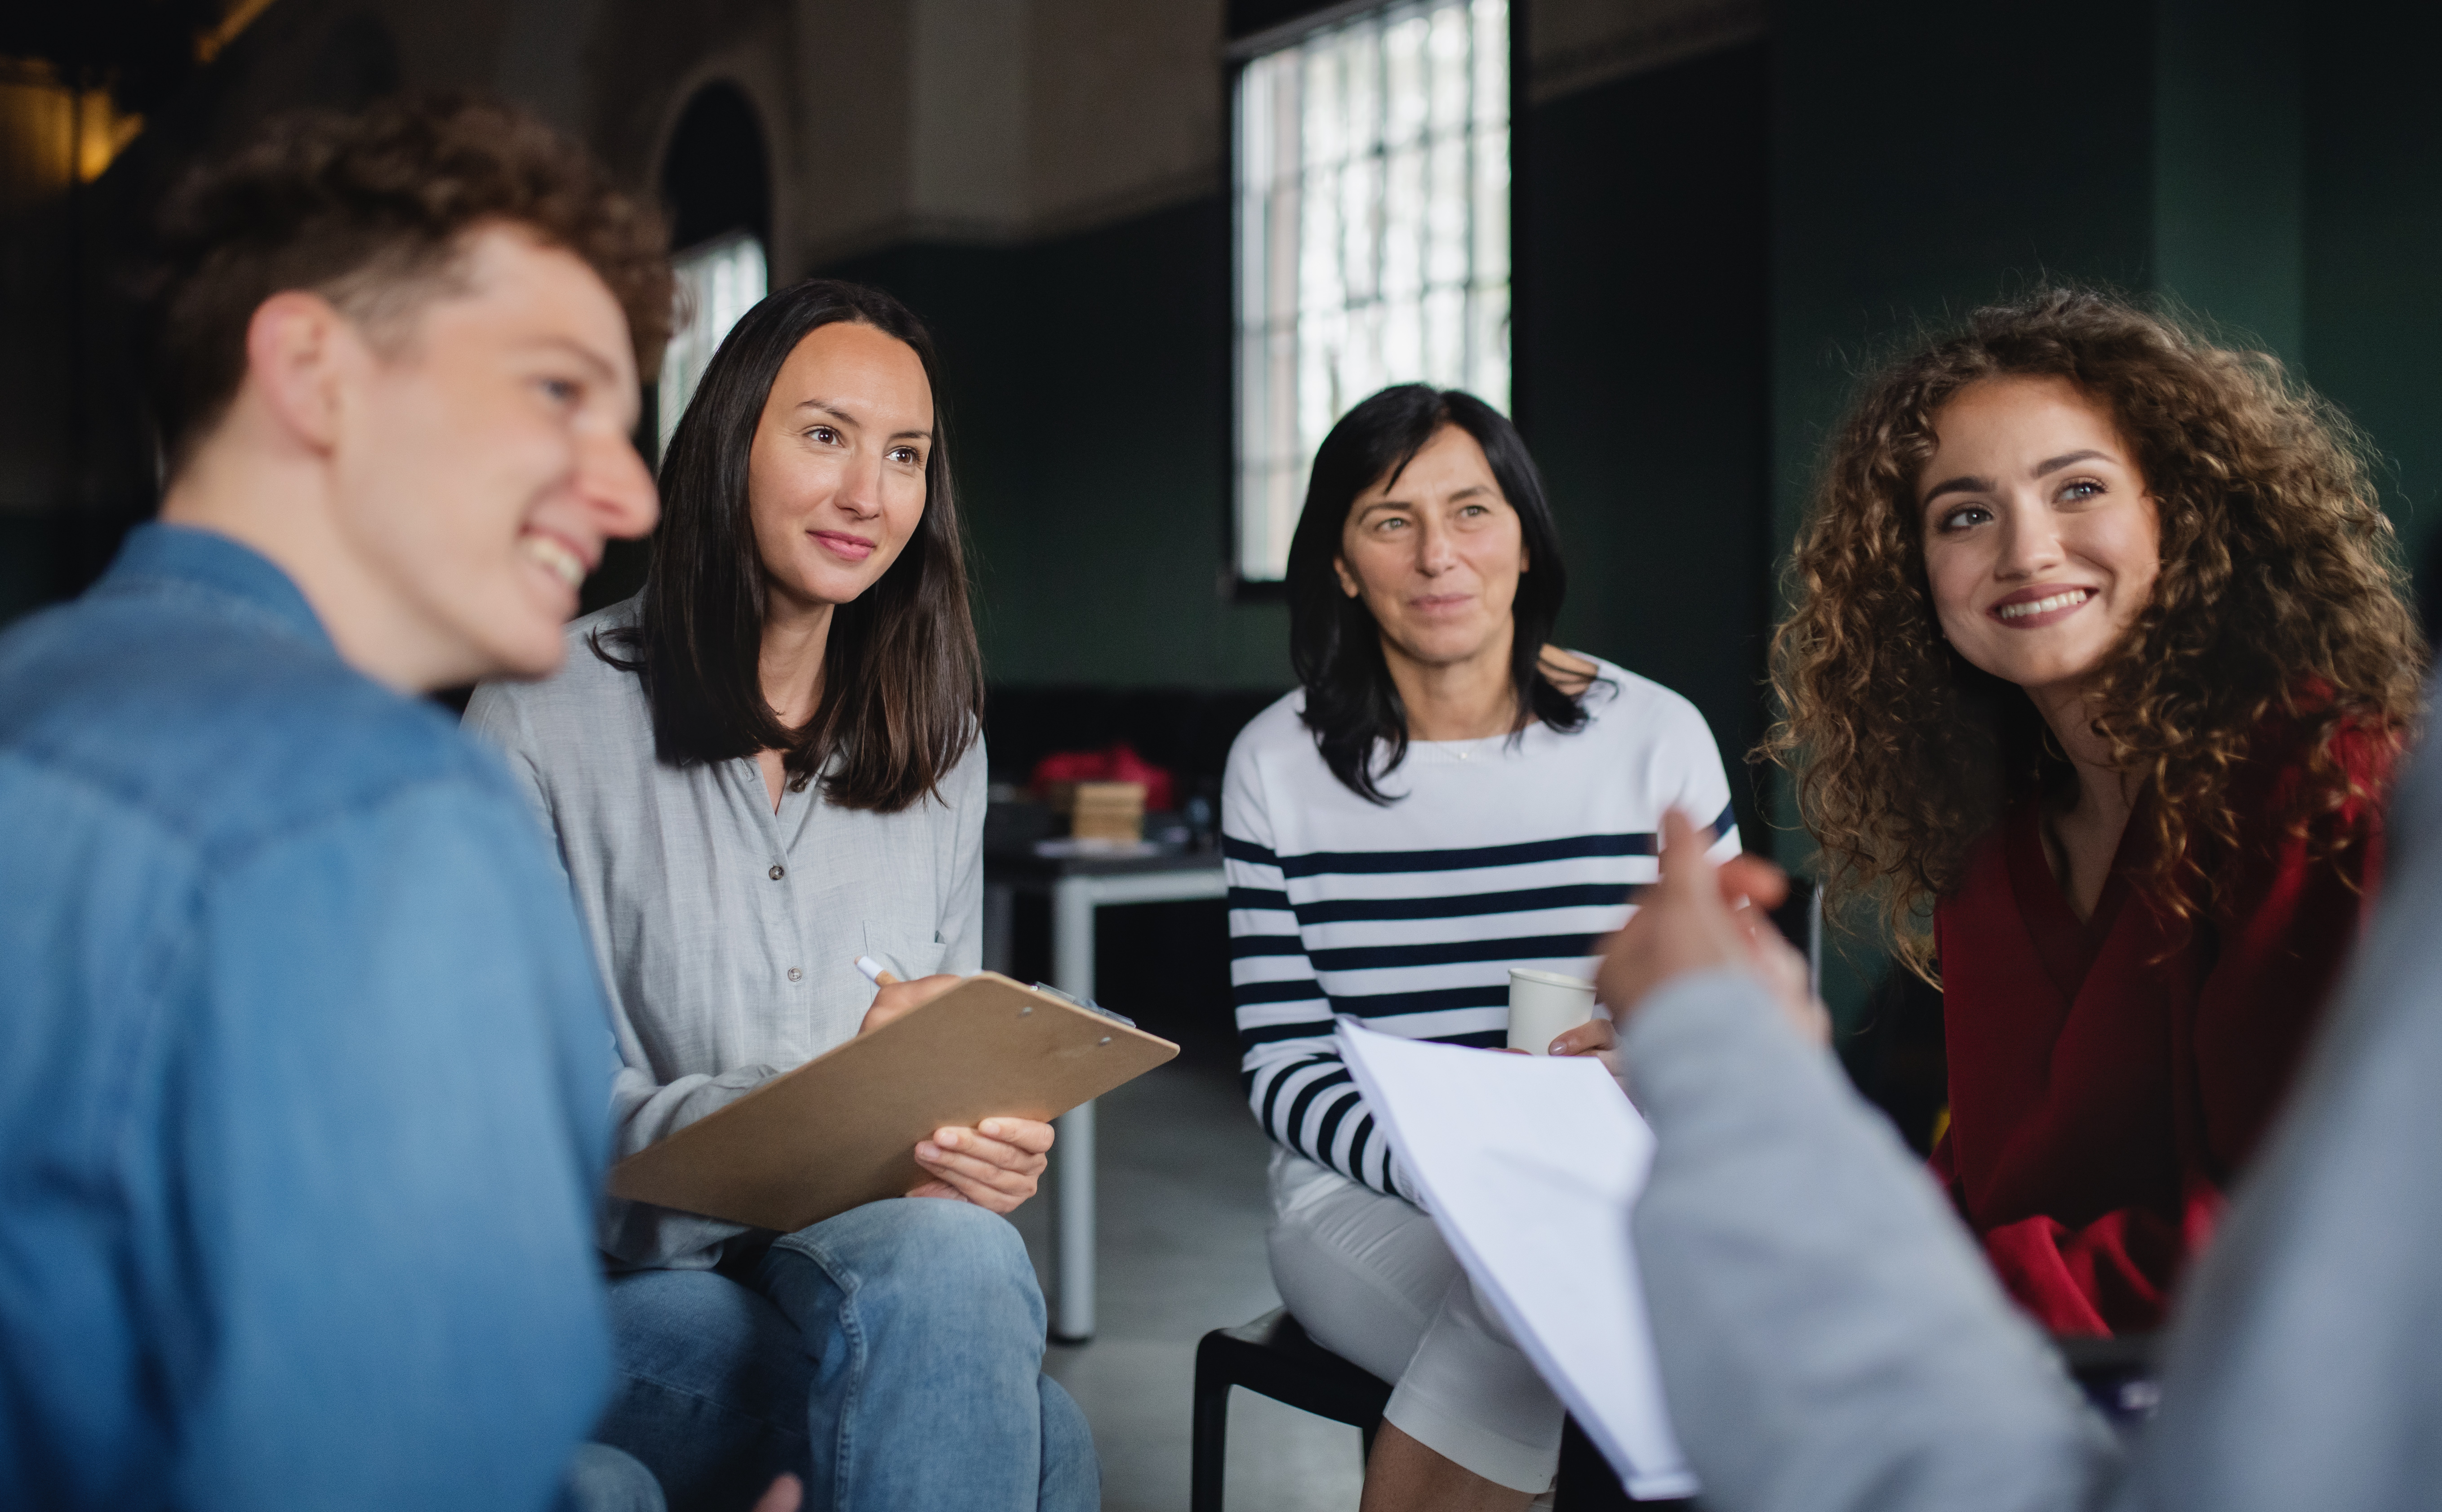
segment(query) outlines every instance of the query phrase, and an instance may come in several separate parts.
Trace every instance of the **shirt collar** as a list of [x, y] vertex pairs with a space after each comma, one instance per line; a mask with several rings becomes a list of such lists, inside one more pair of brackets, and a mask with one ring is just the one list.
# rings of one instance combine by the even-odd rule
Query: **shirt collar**
[[136, 526], [95, 591], [99, 592], [196, 593], [220, 600], [230, 610], [249, 613], [336, 653], [328, 633], [293, 580], [267, 557], [226, 536], [187, 526], [150, 522]]

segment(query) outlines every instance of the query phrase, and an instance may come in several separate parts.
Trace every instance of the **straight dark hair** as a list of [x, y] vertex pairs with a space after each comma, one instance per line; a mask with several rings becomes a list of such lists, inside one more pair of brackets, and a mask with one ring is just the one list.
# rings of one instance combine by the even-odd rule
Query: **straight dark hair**
[[1291, 617], [1291, 661], [1305, 694], [1303, 718], [1329, 770], [1348, 788], [1377, 805], [1393, 801], [1378, 784], [1404, 760], [1409, 739], [1406, 711], [1382, 651], [1380, 628], [1361, 599], [1344, 592], [1335, 568], [1346, 521], [1357, 499], [1378, 481], [1392, 483], [1444, 427], [1457, 426], [1481, 446], [1497, 484], [1519, 518], [1529, 569], [1522, 574], [1512, 607], [1514, 632], [1509, 666], [1522, 730], [1534, 719], [1566, 734], [1582, 728], [1587, 719], [1579, 695], [1561, 690], [1545, 668], [1542, 655], [1566, 591], [1558, 533], [1538, 470], [1516, 429], [1505, 417], [1470, 393], [1412, 383], [1385, 389], [1357, 405], [1330, 430], [1318, 451], [1285, 569]]
[[[645, 680], [660, 759], [680, 766], [782, 750], [793, 792], [819, 776], [825, 799], [845, 808], [894, 813], [932, 792], [975, 742], [981, 723], [982, 677], [951, 476], [936, 352], [922, 321], [887, 293], [844, 281], [814, 279], [777, 291], [746, 314], [724, 338], [674, 433], [660, 473], [663, 510], [636, 625], [592, 640], [595, 655]], [[841, 320], [865, 324], [904, 342], [919, 357], [932, 389], [936, 417], [921, 521], [895, 562], [866, 592], [832, 612], [817, 710], [801, 728], [785, 727], [763, 696], [758, 670], [766, 606], [766, 578], [751, 522], [748, 483], [751, 448], [772, 388], [786, 359], [811, 332]]]

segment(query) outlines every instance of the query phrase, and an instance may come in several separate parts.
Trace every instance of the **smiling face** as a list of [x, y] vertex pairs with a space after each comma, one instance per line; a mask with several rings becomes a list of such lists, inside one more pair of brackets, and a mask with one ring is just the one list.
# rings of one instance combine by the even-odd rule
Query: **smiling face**
[[749, 514], [774, 607], [806, 613], [851, 602], [882, 577], [919, 527], [926, 505], [926, 467], [934, 443], [934, 397], [921, 361], [908, 344], [862, 322], [835, 321], [808, 334], [784, 362], [766, 400], [754, 441], [749, 466]]
[[1919, 497], [1926, 573], [1942, 633], [1973, 665], [2037, 694], [2074, 691], [2104, 661], [2146, 603], [2160, 570], [2160, 519], [2130, 449], [2108, 413], [2064, 378], [2009, 378], [1982, 380], [1962, 391], [1935, 415], [1936, 449], [1920, 475]]
[[1334, 566], [1344, 592], [1362, 599], [1379, 628], [1388, 650], [1417, 664], [1447, 666], [1479, 659], [1506, 663], [1514, 635], [1512, 606], [1527, 560], [1519, 516], [1503, 492], [1477, 440], [1463, 428], [1449, 424], [1436, 432], [1394, 478], [1378, 479], [1352, 502]]
[[564, 657], [563, 626], [578, 607], [578, 589], [610, 538], [640, 537], [653, 526], [658, 507], [652, 482], [629, 439], [637, 417], [638, 381], [625, 317], [607, 285], [580, 260], [513, 227], [492, 226], [470, 234], [451, 285], [400, 318], [413, 323], [391, 339], [372, 342], [342, 369], [332, 456], [338, 535], [368, 575], [393, 595], [429, 652], [435, 686], [499, 674], [532, 677], [552, 672]]

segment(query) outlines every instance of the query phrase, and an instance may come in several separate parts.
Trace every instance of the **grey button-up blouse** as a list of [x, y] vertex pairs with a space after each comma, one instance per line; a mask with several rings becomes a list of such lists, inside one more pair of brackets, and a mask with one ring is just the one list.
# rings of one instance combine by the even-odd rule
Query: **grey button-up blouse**
[[[905, 976], [980, 969], [982, 839], [987, 767], [980, 738], [940, 786], [941, 792], [894, 815], [847, 810], [826, 803], [815, 787], [784, 793], [776, 815], [752, 758], [679, 768], [656, 760], [649, 708], [637, 677], [605, 664], [587, 644], [590, 633], [633, 623], [634, 599], [572, 624], [564, 669], [540, 683], [485, 683], [466, 710], [465, 726], [502, 751], [553, 837], [606, 984], [622, 1066], [611, 1092], [617, 1156], [629, 1155], [854, 1035], [874, 991], [852, 964], [860, 953], [880, 956]], [[599, 1242], [626, 1267], [705, 1268], [738, 1227], [613, 1199], [606, 1202]]]

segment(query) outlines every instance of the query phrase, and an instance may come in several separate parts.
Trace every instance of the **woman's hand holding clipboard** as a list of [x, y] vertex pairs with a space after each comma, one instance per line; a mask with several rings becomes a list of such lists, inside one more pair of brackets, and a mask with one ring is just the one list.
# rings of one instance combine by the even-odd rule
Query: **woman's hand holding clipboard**
[[[916, 1160], [931, 1176], [905, 1195], [964, 1200], [1004, 1216], [1036, 1194], [1056, 1135], [1048, 1121], [994, 1116], [974, 1127], [945, 1126], [913, 1147]], [[862, 1034], [880, 1029], [956, 987], [963, 978], [946, 973], [904, 982], [871, 956], [860, 956], [854, 965], [879, 991], [858, 1031]]]
[[950, 1174], [919, 1160], [915, 1150], [946, 1131], [973, 1130], [1001, 1119], [1040, 1124], [1175, 1057], [1178, 1047], [1093, 1007], [986, 972], [959, 980], [739, 1099], [618, 1163], [610, 1175], [610, 1191], [619, 1196], [787, 1233], [866, 1202], [904, 1195]]

